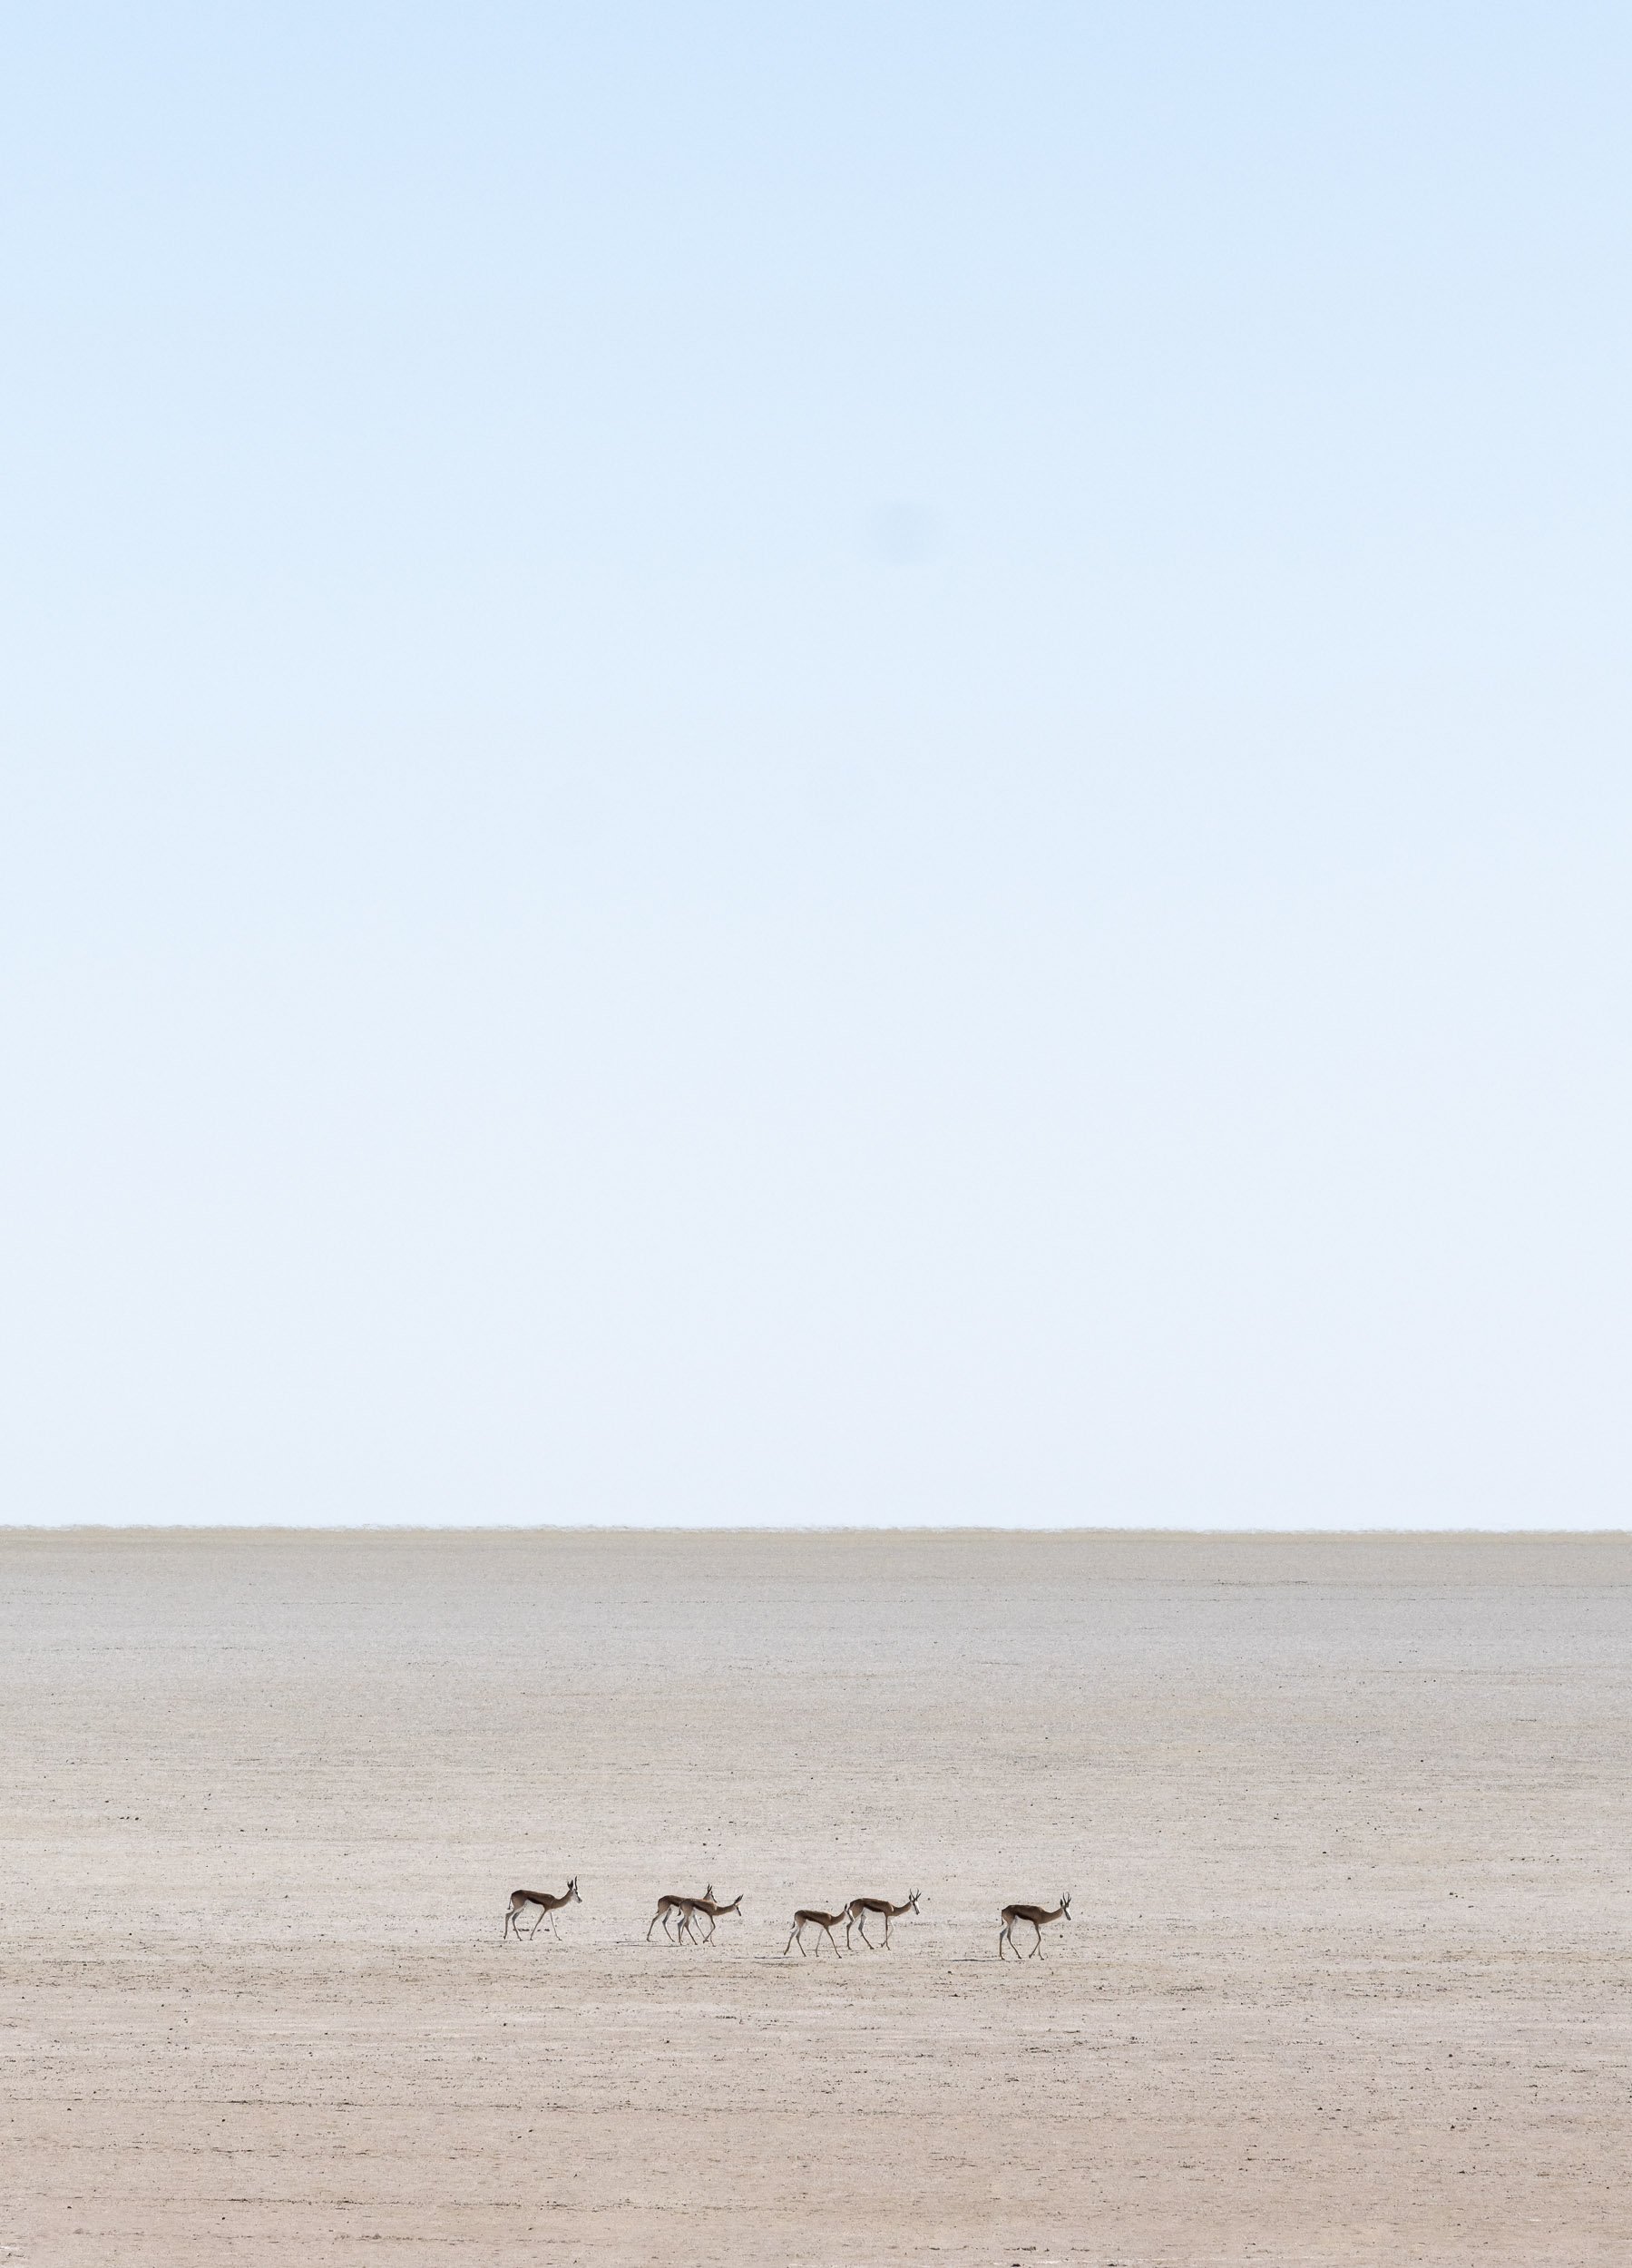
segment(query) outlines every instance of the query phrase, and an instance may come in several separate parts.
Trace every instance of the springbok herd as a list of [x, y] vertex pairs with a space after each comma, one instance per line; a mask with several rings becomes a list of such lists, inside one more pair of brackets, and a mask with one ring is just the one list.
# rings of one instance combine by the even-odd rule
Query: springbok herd
[[[819, 1958], [824, 1936], [836, 1956], [840, 1950], [836, 1931], [843, 1925], [846, 1948], [851, 1946], [853, 1930], [869, 1950], [889, 1949], [892, 1920], [918, 1911], [921, 1893], [912, 1890], [899, 1904], [879, 1897], [855, 1896], [831, 1911], [814, 1908], [796, 1909], [783, 1958], [796, 1946], [806, 1955], [805, 1931], [813, 1930], [815, 1954]], [[648, 1943], [660, 1922], [669, 1942], [707, 1945], [712, 1941], [718, 1917], [741, 1914], [741, 1894], [728, 1901], [716, 1901], [711, 1882], [700, 1896], [666, 1893], [660, 1898], [645, 1935]], [[1013, 1935], [1017, 1924], [1030, 1925], [1036, 1934], [1029, 1957], [1041, 1957], [1044, 1925], [1070, 1918], [1070, 1893], [1063, 1893], [1055, 1909], [1021, 1901], [1006, 1905], [1001, 1911], [998, 1947], [1000, 1960], [1011, 1950], [1017, 1959], [1023, 1957]], [[512, 1892], [501, 1938], [522, 1937], [521, 1921], [527, 1911], [536, 1909], [536, 1917], [528, 1934], [530, 1942], [546, 1917], [559, 1941], [555, 1916], [561, 1908], [581, 1901], [576, 1876], [561, 1894], [519, 1889]], [[883, 1920], [882, 1945], [868, 1937], [865, 1924], [869, 1916]], [[698, 1922], [707, 1920], [707, 1936], [698, 1935]]]

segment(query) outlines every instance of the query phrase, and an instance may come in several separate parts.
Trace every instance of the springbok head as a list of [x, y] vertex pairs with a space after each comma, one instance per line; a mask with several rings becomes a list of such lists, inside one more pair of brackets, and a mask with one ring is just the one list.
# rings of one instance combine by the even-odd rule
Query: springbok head
[[907, 1907], [915, 1916], [918, 1912], [921, 1892], [915, 1889], [909, 1892], [905, 1903]]
[[577, 1878], [573, 1877], [569, 1881], [567, 1895], [569, 1901], [581, 1902]]
[[1070, 1921], [1070, 1893], [1062, 1893], [1060, 1901], [1062, 1918]]

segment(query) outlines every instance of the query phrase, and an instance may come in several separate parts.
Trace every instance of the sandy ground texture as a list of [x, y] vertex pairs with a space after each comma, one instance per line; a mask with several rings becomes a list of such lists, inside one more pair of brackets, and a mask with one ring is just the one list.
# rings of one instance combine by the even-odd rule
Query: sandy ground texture
[[[0, 2263], [10, 2268], [549, 2263], [1046, 2268], [1054, 2263], [1616, 2263], [1630, 2261], [1632, 1540], [81, 1532], [0, 1534]], [[889, 1954], [782, 1958], [795, 1904], [923, 1891]], [[641, 1941], [658, 1894], [709, 1882], [745, 1905], [706, 1950]], [[577, 1872], [584, 1893], [553, 1937], [501, 1944], [506, 1893]], [[998, 1963], [1000, 1906], [1075, 1894], [1041, 1960]]]

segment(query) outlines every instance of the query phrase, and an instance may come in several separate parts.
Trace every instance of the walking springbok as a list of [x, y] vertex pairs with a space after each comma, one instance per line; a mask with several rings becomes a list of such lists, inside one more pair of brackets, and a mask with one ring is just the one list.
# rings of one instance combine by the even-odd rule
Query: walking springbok
[[891, 1942], [891, 1920], [910, 1911], [917, 1914], [921, 1892], [910, 1890], [904, 1903], [893, 1904], [885, 1899], [859, 1897], [850, 1901], [845, 1910], [845, 1944], [850, 1945], [852, 1925], [858, 1930], [863, 1942], [870, 1950], [879, 1950], [865, 1934], [865, 1919], [868, 1913], [883, 1916], [884, 1927], [883, 1949], [888, 1950]]
[[701, 1898], [689, 1901], [689, 1910], [680, 1925], [682, 1931], [692, 1931], [699, 1914], [709, 1917], [710, 1924], [708, 1938], [699, 1941], [705, 1945], [712, 1941], [718, 1917], [734, 1913], [740, 1917], [742, 1900], [740, 1892], [732, 1901], [715, 1901], [711, 1883]]
[[577, 1880], [576, 1876], [570, 1880], [565, 1892], [560, 1895], [519, 1889], [513, 1892], [506, 1914], [502, 1940], [507, 1938], [513, 1927], [519, 1941], [520, 1933], [520, 1916], [527, 1907], [539, 1908], [538, 1917], [529, 1933], [530, 1942], [546, 1916], [551, 1917], [552, 1931], [559, 1941], [559, 1930], [553, 1918], [555, 1911], [572, 1902], [581, 1902]]
[[[826, 1934], [836, 1956], [840, 1951], [834, 1931], [847, 1919], [847, 1909], [842, 1907], [836, 1912], [826, 1912], [813, 1909], [799, 1909], [794, 1915], [794, 1927], [785, 1949], [785, 1955], [796, 1941], [803, 1957], [806, 1952], [803, 1939], [803, 1930], [807, 1924]], [[819, 1957], [821, 1941], [818, 1935], [815, 1957]]]
[[1031, 1958], [1041, 1954], [1043, 1925], [1060, 1919], [1070, 1920], [1070, 1893], [1062, 1893], [1057, 1909], [1050, 1910], [1031, 1904], [1019, 1903], [1008, 1905], [1002, 1911], [999, 1945], [1000, 1960], [1003, 1955], [1005, 1942], [1015, 1950], [1017, 1959], [1021, 1957], [1012, 1937], [1016, 1922], [1030, 1923], [1037, 1934]]
[[[649, 1942], [652, 1931], [660, 1920], [667, 1938], [670, 1936], [671, 1941], [679, 1942], [689, 1927], [696, 1910], [712, 1900], [713, 1893], [710, 1882], [700, 1899], [670, 1893], [660, 1897], [645, 1937]], [[676, 1938], [669, 1929], [669, 1915], [674, 1916], [679, 1924], [679, 1936]]]

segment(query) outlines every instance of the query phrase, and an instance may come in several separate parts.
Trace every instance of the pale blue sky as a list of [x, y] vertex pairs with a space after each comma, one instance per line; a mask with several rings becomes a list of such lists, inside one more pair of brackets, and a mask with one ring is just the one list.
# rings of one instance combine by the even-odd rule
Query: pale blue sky
[[0, 1516], [16, 1520], [1150, 1522], [1175, 1525], [1624, 1525], [1632, 1478], [1627, 670], [1632, 17], [1608, 5], [85, 5], [14, 10], [0, 35], [5, 811]]

